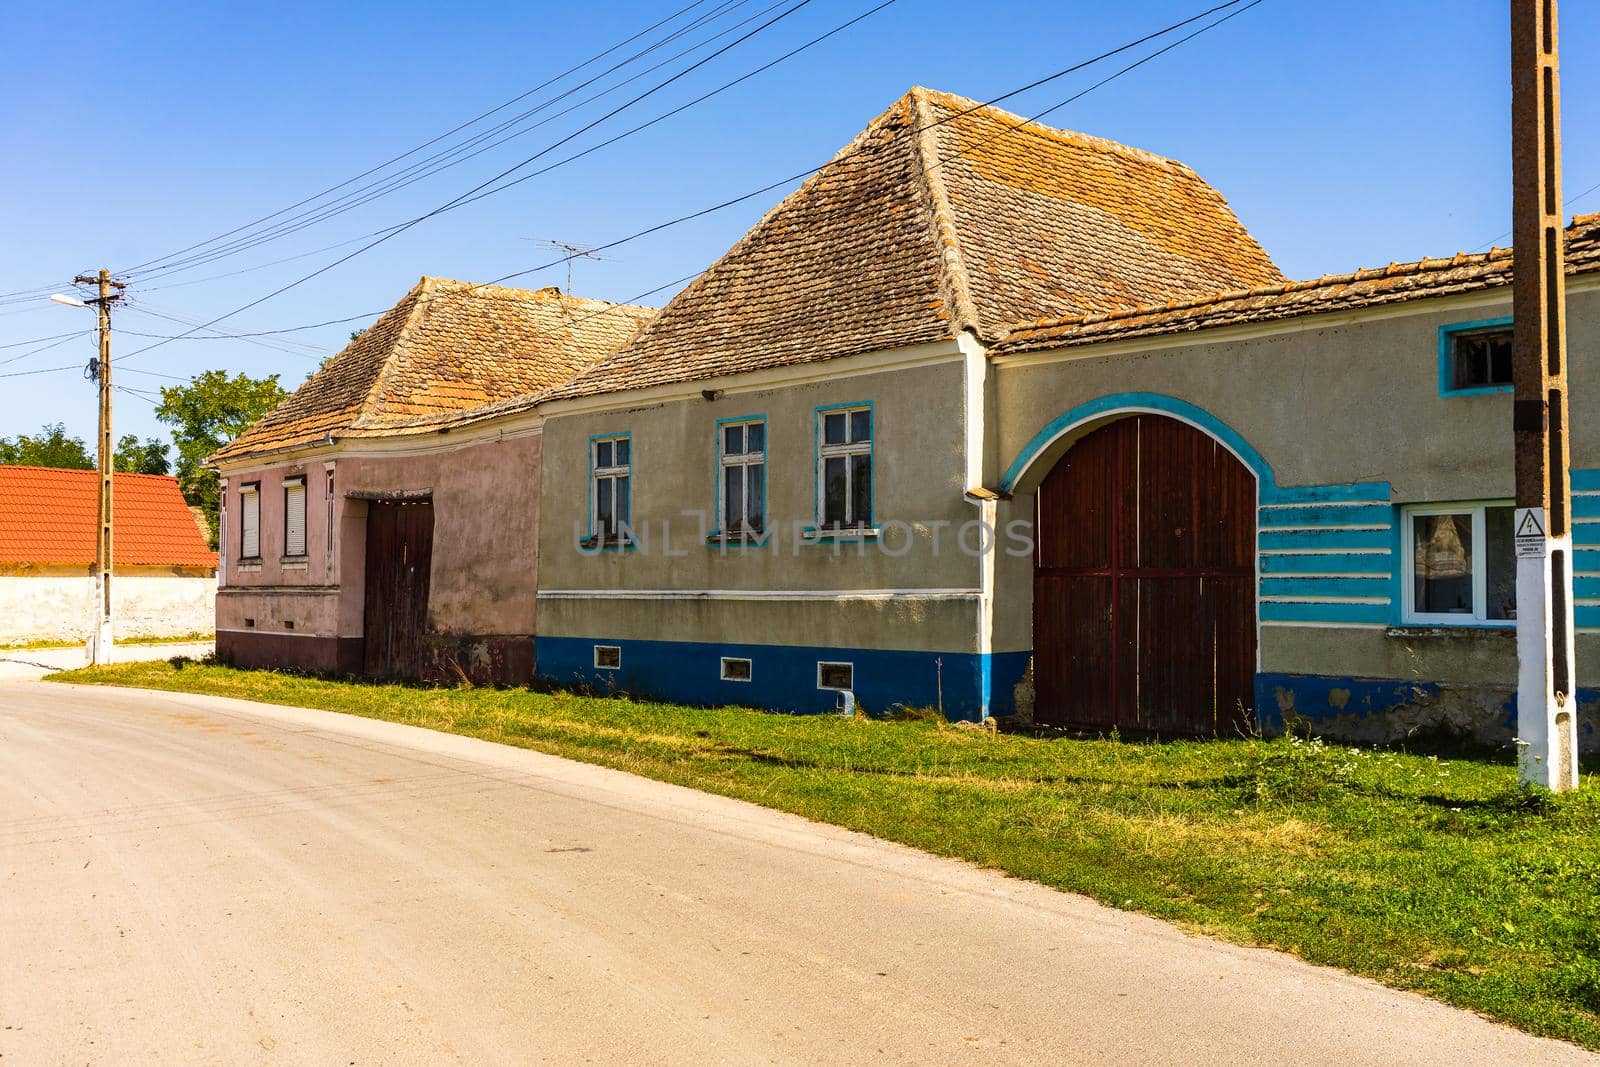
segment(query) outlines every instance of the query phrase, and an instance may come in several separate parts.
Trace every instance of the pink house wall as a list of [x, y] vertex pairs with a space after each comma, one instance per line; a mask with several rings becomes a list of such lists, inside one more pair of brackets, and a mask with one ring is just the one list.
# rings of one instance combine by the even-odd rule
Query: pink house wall
[[[431, 493], [434, 519], [428, 618], [430, 652], [441, 675], [459, 668], [470, 676], [493, 681], [527, 681], [533, 668], [532, 644], [538, 582], [539, 434], [410, 455], [351, 454], [230, 474], [226, 478], [221, 587], [217, 600], [218, 650], [241, 664], [349, 672], [359, 671], [364, 610], [366, 494]], [[304, 474], [307, 485], [307, 554], [303, 560], [284, 559], [284, 478]], [[240, 563], [240, 486], [260, 484], [260, 563]]]

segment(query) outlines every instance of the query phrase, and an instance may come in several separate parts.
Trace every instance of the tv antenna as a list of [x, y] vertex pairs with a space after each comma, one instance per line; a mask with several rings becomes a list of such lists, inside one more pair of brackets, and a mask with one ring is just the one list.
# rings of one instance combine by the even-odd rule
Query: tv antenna
[[573, 280], [574, 264], [579, 258], [594, 261], [615, 261], [615, 257], [602, 254], [592, 247], [551, 239], [524, 238], [538, 243], [553, 250], [562, 252], [566, 254], [565, 262], [567, 274], [567, 284], [565, 292], [569, 295], [573, 295]]

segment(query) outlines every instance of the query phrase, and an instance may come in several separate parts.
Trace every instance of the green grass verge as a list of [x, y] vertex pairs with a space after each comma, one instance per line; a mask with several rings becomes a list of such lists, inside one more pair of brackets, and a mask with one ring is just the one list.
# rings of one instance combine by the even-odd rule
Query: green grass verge
[[1281, 739], [1162, 743], [1027, 738], [927, 722], [881, 722], [698, 708], [527, 690], [426, 689], [329, 681], [206, 665], [155, 662], [55, 674], [52, 679], [221, 695], [369, 716], [536, 749], [758, 803], [996, 869], [1240, 943], [1275, 947], [1493, 1016], [1529, 1031], [1600, 1048], [1600, 787], [1563, 797], [1517, 792], [1513, 768], [1503, 759], [1450, 759]]
[[[189, 634], [174, 636], [119, 636], [115, 642], [119, 645], [151, 645], [201, 643], [214, 641], [215, 636], [213, 632], [194, 632]], [[77, 640], [38, 640], [20, 643], [0, 644], [0, 651], [43, 650], [65, 648], [80, 648], [85, 644], [86, 638]]]

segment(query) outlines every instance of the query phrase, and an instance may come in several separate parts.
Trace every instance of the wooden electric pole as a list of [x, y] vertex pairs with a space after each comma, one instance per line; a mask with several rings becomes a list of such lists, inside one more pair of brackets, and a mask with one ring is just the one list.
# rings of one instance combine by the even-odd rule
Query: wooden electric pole
[[1517, 562], [1517, 638], [1519, 665], [1517, 700], [1518, 771], [1520, 784], [1564, 791], [1577, 786], [1576, 689], [1574, 678], [1574, 614], [1572, 601], [1568, 397], [1566, 364], [1564, 247], [1556, 0], [1511, 0], [1513, 182], [1515, 534]]
[[96, 276], [80, 276], [75, 280], [81, 284], [98, 284], [98, 298], [84, 302], [95, 304], [98, 314], [99, 336], [99, 355], [91, 369], [98, 386], [99, 410], [97, 454], [99, 479], [95, 598], [96, 602], [96, 621], [89, 640], [88, 654], [91, 665], [111, 663], [114, 641], [112, 623], [113, 515], [113, 483], [115, 443], [113, 439], [110, 311], [112, 303], [121, 298], [122, 285], [112, 281], [108, 270], [102, 268]]

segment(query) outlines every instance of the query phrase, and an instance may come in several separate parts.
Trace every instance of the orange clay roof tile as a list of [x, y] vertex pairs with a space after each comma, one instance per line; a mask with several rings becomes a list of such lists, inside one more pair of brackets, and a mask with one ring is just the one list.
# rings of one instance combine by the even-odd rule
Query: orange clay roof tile
[[[1364, 308], [1425, 297], [1449, 295], [1511, 285], [1512, 277], [1512, 249], [1496, 247], [1485, 253], [1429, 258], [1304, 281], [1230, 290], [1174, 304], [1156, 304], [1120, 309], [1105, 315], [1084, 315], [1042, 319], [1016, 324], [992, 349], [997, 354], [1010, 354], [1088, 344], [1106, 340], [1190, 332], [1208, 328], [1270, 321], [1307, 314]], [[1600, 212], [1575, 217], [1566, 232], [1566, 267], [1569, 275], [1600, 272]]]
[[449, 425], [480, 408], [562, 384], [630, 340], [656, 309], [574, 297], [550, 288], [533, 291], [426, 277], [275, 409], [223, 447], [211, 459], [224, 462], [319, 441], [327, 437], [378, 436]]
[[879, 116], [831, 161], [770, 211], [715, 264], [667, 305], [639, 337], [612, 357], [537, 399], [557, 399], [686, 381], [947, 339], [965, 331], [993, 340], [1020, 319], [1073, 315], [1283, 281], [1280, 273], [1216, 191], [1183, 164], [1103, 139], [1048, 128], [962, 98], [917, 87]]
[[[0, 564], [94, 564], [98, 521], [99, 476], [96, 471], [0, 465]], [[210, 550], [173, 477], [118, 473], [113, 480], [113, 566], [139, 565], [216, 567], [217, 555]]]

